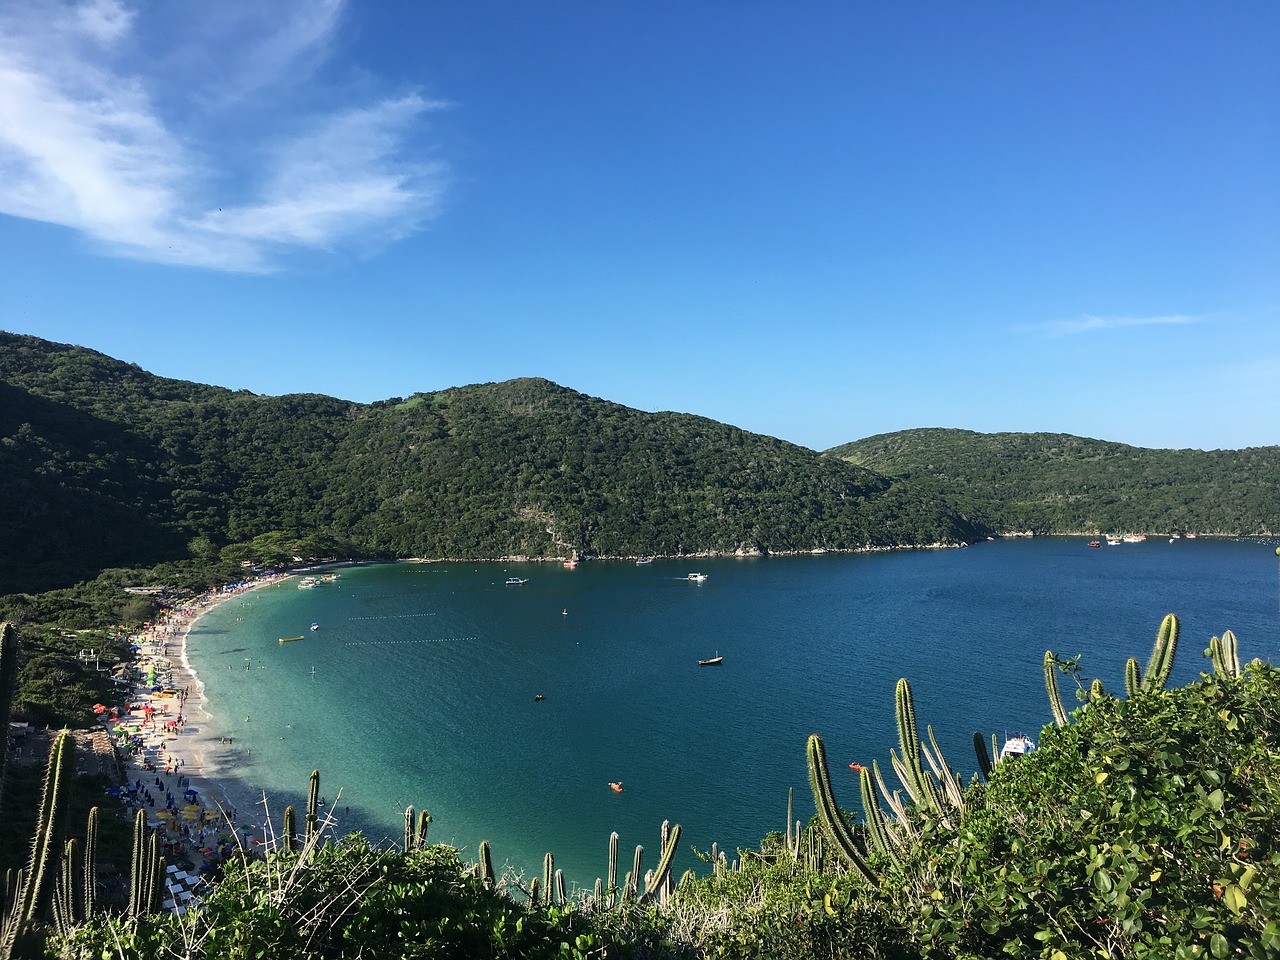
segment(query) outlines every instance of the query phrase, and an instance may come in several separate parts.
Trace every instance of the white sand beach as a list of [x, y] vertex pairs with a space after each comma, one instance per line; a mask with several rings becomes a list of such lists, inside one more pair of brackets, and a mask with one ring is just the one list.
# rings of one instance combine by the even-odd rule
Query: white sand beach
[[271, 834], [262, 827], [263, 810], [246, 786], [233, 796], [224, 781], [233, 775], [241, 746], [213, 735], [202, 684], [191, 668], [186, 647], [189, 632], [201, 616], [220, 603], [281, 579], [275, 574], [214, 591], [173, 608], [132, 637], [142, 678], [129, 695], [127, 712], [102, 711], [100, 719], [125, 758], [128, 784], [121, 792], [121, 801], [148, 812], [148, 823], [162, 830], [169, 862], [188, 860], [196, 869], [240, 848], [251, 851], [266, 844]]

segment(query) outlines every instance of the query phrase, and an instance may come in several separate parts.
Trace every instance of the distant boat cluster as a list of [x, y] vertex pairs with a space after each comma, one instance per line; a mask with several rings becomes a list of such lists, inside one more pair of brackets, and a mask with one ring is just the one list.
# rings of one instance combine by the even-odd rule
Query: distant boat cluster
[[301, 578], [298, 584], [298, 589], [308, 589], [312, 588], [341, 579], [341, 575], [334, 573], [317, 576], [308, 576]]
[[[1109, 546], [1116, 546], [1124, 544], [1132, 544], [1144, 542], [1149, 538], [1143, 534], [1134, 534], [1118, 535], [1105, 535], [1105, 544]], [[1088, 542], [1088, 548], [1099, 548], [1103, 545], [1104, 540], [1095, 539]], [[1172, 543], [1183, 536], [1176, 533], [1170, 536], [1169, 542]], [[1195, 533], [1186, 533], [1185, 538], [1190, 539], [1197, 538]]]

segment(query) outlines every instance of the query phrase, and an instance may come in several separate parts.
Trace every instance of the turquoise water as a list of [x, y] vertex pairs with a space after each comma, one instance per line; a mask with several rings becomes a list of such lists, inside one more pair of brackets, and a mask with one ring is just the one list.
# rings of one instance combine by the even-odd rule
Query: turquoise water
[[[1040, 667], [1045, 649], [1083, 658], [1084, 672], [1122, 690], [1125, 658], [1146, 659], [1162, 615], [1175, 611], [1183, 624], [1173, 683], [1186, 683], [1206, 667], [1201, 654], [1210, 636], [1232, 628], [1245, 658], [1274, 659], [1280, 650], [1275, 542], [1199, 539], [1088, 549], [1080, 538], [986, 542], [965, 550], [761, 559], [585, 563], [570, 571], [557, 564], [403, 564], [344, 569], [336, 582], [301, 591], [295, 578], [230, 600], [200, 619], [187, 648], [215, 718], [213, 734], [233, 737], [222, 758], [239, 772], [239, 798], [266, 790], [276, 822], [285, 803], [302, 804], [313, 767], [342, 831], [399, 840], [406, 805], [432, 812], [431, 839], [453, 843], [472, 856], [480, 839], [490, 840], [496, 861], [533, 875], [549, 849], [571, 882], [587, 886], [606, 870], [608, 834], [618, 831], [624, 851], [642, 843], [652, 867], [664, 818], [685, 828], [678, 871], [699, 865], [690, 849], [755, 847], [767, 831], [784, 829], [788, 787], [796, 788], [796, 818], [811, 815], [804, 747], [809, 732], [822, 733], [837, 774], [847, 761], [885, 760], [896, 741], [892, 689], [901, 675], [912, 681], [919, 722], [932, 724], [950, 763], [968, 775], [974, 768], [971, 733], [1036, 732], [1050, 719]], [[838, 795], [857, 807], [853, 774], [837, 783]], [[696, 660], [722, 654], [721, 667], [697, 667]], [[695, 569], [710, 574], [700, 585], [683, 579]]]

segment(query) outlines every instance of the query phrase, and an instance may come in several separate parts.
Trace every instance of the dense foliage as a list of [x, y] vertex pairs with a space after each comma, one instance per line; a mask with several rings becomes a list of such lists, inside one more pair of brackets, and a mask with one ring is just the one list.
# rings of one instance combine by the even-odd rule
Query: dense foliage
[[1235, 451], [1155, 450], [1060, 434], [982, 433], [950, 429], [917, 429], [875, 436], [833, 448], [826, 455], [911, 481], [912, 487], [942, 497], [970, 521], [1005, 533], [1031, 531], [1039, 534], [1168, 533], [1185, 531], [1224, 535], [1256, 535], [1280, 532], [1280, 446]]
[[0, 593], [60, 587], [109, 567], [175, 560], [277, 532], [290, 537], [327, 537], [366, 557], [620, 556], [861, 549], [970, 541], [985, 533], [910, 486], [797, 446], [698, 417], [633, 410], [535, 379], [471, 386], [365, 405], [314, 395], [268, 397], [162, 378], [90, 350], [0, 332], [0, 498], [16, 507], [0, 515]]

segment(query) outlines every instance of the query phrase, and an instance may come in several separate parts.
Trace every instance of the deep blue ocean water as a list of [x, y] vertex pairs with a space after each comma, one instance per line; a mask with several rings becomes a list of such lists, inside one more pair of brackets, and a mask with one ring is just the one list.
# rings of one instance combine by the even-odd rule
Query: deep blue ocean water
[[[1144, 667], [1163, 614], [1178, 613], [1183, 629], [1171, 684], [1186, 683], [1208, 667], [1202, 655], [1210, 636], [1231, 628], [1239, 639], [1242, 659], [1280, 655], [1280, 595], [1276, 541], [1152, 538], [1143, 543], [1089, 550], [1079, 537], [987, 542], [967, 549], [758, 559], [584, 563], [572, 570], [550, 563], [397, 564], [343, 569], [339, 581], [302, 591], [294, 577], [221, 604], [199, 621], [188, 642], [188, 657], [204, 685], [213, 733], [234, 738], [219, 756], [243, 813], [265, 790], [275, 822], [286, 803], [303, 804], [312, 768], [341, 830], [400, 840], [405, 806], [431, 810], [431, 839], [456, 844], [471, 858], [480, 839], [490, 840], [496, 862], [535, 875], [549, 850], [571, 883], [588, 886], [606, 870], [609, 833], [617, 830], [624, 853], [642, 843], [652, 867], [664, 818], [685, 828], [677, 872], [700, 866], [690, 849], [755, 847], [766, 832], [785, 829], [788, 788], [795, 787], [797, 819], [812, 815], [804, 751], [809, 732], [824, 735], [842, 802], [857, 809], [856, 781], [844, 764], [886, 759], [896, 740], [892, 691], [899, 676], [911, 680], [920, 725], [931, 723], [950, 764], [967, 776], [975, 769], [971, 733], [1037, 733], [1050, 718], [1041, 669], [1044, 650], [1082, 659], [1083, 673], [1122, 691], [1125, 658], [1136, 655]], [[696, 661], [719, 654], [724, 665], [700, 668]], [[1062, 678], [1067, 709], [1075, 706], [1070, 681]], [[710, 576], [701, 584], [683, 579], [695, 569]]]

